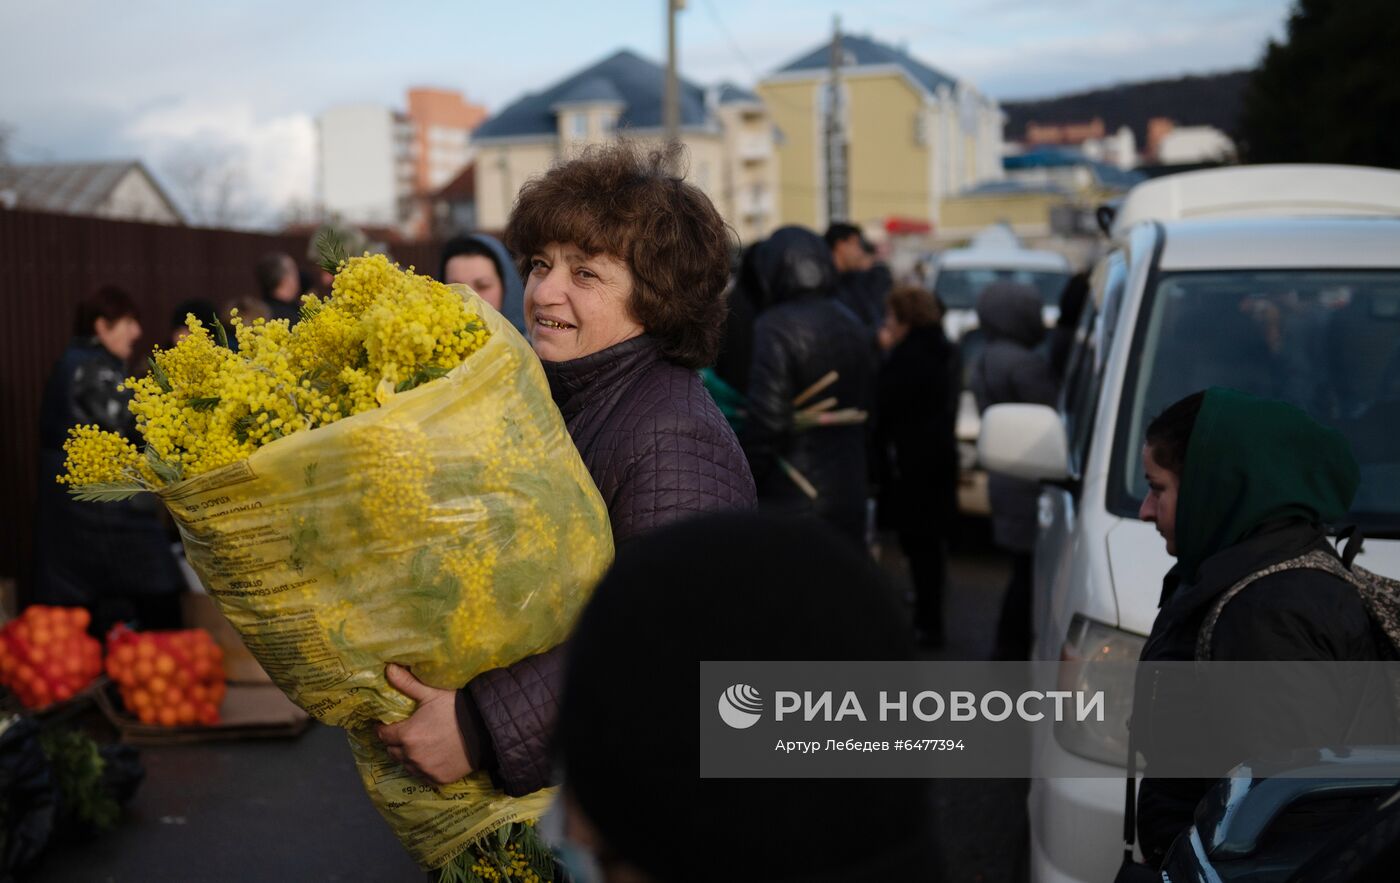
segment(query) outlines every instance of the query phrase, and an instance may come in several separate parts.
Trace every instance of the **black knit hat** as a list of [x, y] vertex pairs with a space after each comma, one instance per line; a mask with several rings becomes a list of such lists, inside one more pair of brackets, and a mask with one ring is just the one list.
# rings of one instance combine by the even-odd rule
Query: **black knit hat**
[[717, 660], [912, 660], [912, 635], [894, 595], [870, 560], [847, 540], [816, 520], [737, 513], [700, 517], [642, 537], [624, 548], [583, 612], [571, 641], [557, 737], [567, 790], [613, 853], [660, 881], [875, 880], [896, 872], [924, 880], [933, 856], [927, 784], [917, 780], [699, 780], [699, 661]]

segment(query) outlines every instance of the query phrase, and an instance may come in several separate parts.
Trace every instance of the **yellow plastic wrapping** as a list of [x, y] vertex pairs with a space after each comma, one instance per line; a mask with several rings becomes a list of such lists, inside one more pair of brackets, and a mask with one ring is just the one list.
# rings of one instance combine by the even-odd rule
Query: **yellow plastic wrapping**
[[537, 359], [516, 330], [466, 289], [492, 331], [488, 343], [447, 376], [399, 395], [381, 391], [382, 406], [313, 431], [292, 434], [262, 447], [246, 460], [165, 488], [160, 494], [177, 521], [190, 562], [217, 604], [277, 685], [298, 705], [326, 724], [347, 728], [359, 771], [370, 797], [416, 860], [427, 869], [444, 865], [479, 837], [507, 822], [539, 817], [553, 795], [546, 791], [520, 799], [506, 798], [481, 772], [451, 786], [435, 787], [413, 777], [387, 755], [373, 732], [374, 723], [406, 719], [415, 704], [385, 682], [385, 664], [400, 662], [429, 685], [456, 689], [483, 672], [555, 646], [565, 638], [590, 590], [612, 559], [608, 513], [562, 422]]

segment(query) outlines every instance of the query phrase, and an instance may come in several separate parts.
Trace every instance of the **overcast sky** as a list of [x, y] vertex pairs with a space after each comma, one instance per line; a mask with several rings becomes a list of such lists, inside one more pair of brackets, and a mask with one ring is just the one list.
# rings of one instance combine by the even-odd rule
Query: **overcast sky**
[[[272, 209], [312, 197], [316, 115], [328, 106], [356, 100], [403, 106], [405, 88], [416, 84], [455, 88], [494, 110], [626, 46], [659, 62], [665, 57], [664, 0], [521, 0], [509, 3], [469, 0], [309, 3], [286, 0], [199, 2], [156, 0], [5, 0], [0, 5], [0, 122], [13, 128], [11, 152], [19, 162], [140, 157], [161, 173], [190, 155], [216, 156], [243, 169], [249, 200]], [[1282, 36], [1288, 0], [863, 0], [855, 5], [813, 0], [688, 0], [678, 22], [682, 76], [703, 85], [726, 79], [745, 85], [828, 39], [837, 13], [845, 30], [904, 46], [922, 61], [974, 83], [999, 100], [1043, 96], [1125, 81], [1253, 66], [1268, 39]]]

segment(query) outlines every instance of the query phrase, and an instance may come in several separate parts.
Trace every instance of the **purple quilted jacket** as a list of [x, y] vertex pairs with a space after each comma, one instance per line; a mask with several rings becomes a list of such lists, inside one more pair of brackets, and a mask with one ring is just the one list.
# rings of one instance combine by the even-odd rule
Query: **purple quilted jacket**
[[[551, 389], [571, 436], [607, 506], [615, 544], [620, 547], [643, 532], [702, 512], [756, 507], [756, 491], [747, 460], [733, 432], [694, 371], [665, 360], [653, 339], [644, 335], [578, 360], [543, 364]], [[516, 797], [552, 783], [549, 743], [557, 710], [557, 694], [562, 682], [563, 646], [480, 675], [458, 693], [458, 721], [475, 768], [490, 769], [498, 787]]]

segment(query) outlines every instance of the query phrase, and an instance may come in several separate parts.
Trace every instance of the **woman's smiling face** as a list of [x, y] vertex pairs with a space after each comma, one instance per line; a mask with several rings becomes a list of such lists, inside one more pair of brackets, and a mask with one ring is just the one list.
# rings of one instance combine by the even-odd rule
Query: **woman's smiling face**
[[524, 294], [527, 329], [534, 349], [542, 361], [563, 362], [590, 355], [637, 336], [645, 330], [632, 316], [628, 306], [633, 286], [632, 275], [624, 262], [606, 254], [589, 255], [573, 244], [551, 242], [530, 256], [530, 267]]

